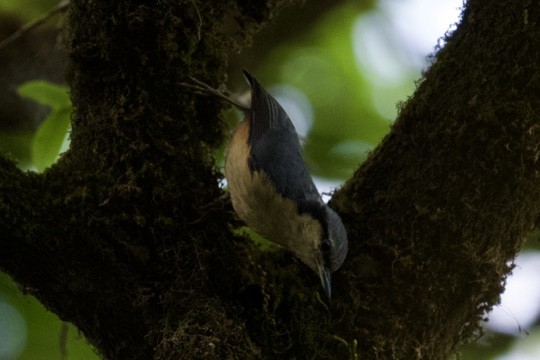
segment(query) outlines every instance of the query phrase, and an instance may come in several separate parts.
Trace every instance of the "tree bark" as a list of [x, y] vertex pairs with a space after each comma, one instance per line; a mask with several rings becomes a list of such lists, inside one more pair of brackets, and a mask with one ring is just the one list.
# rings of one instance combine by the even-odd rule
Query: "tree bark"
[[179, 84], [189, 75], [214, 83], [222, 76], [228, 50], [241, 46], [271, 13], [275, 5], [269, 2], [247, 2], [147, 1], [72, 0], [68, 26], [69, 80], [74, 108], [70, 150], [44, 174], [21, 173], [10, 160], [0, 157], [0, 267], [65, 321], [73, 322], [106, 359], [220, 359], [295, 358], [346, 359], [356, 355], [362, 359], [446, 359], [460, 342], [479, 330], [478, 320], [498, 301], [512, 260], [537, 219], [540, 201], [539, 160], [540, 28], [539, 2], [469, 0], [458, 28], [450, 35], [412, 97], [403, 107], [388, 136], [332, 200], [332, 205], [342, 216], [349, 233], [350, 253], [343, 267], [334, 276], [333, 301], [321, 300], [318, 278], [284, 251], [262, 251], [234, 229], [239, 225], [218, 184], [221, 177], [211, 154], [224, 141], [224, 125], [219, 115], [222, 104], [216, 99], [198, 97]]

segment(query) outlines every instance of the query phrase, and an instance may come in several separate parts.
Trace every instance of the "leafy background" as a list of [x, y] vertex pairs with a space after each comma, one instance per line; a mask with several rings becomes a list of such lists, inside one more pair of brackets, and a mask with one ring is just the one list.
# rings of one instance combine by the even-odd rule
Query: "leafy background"
[[[415, 81], [420, 78], [422, 69], [429, 65], [429, 54], [445, 44], [442, 38], [445, 32], [452, 30], [459, 17], [460, 1], [416, 0], [381, 0], [364, 2], [342, 1], [331, 2], [313, 1], [286, 9], [255, 38], [253, 47], [230, 58], [228, 87], [235, 93], [242, 93], [247, 88], [241, 76], [241, 68], [248, 68], [283, 105], [303, 138], [306, 159], [321, 191], [329, 192], [350, 175], [387, 133], [402, 101], [414, 93]], [[23, 170], [43, 172], [68, 148], [71, 106], [68, 89], [63, 82], [64, 56], [61, 27], [63, 15], [51, 17], [47, 23], [0, 50], [0, 152], [17, 160]], [[540, 332], [538, 326], [540, 307], [540, 256], [538, 250], [538, 234], [532, 234], [523, 253], [518, 259], [515, 275], [509, 278], [501, 306], [495, 309], [484, 326], [484, 335], [460, 348], [459, 359], [527, 360], [540, 358]], [[64, 323], [21, 289], [6, 275], [0, 273], [0, 359], [95, 359], [99, 358], [73, 326]], [[58, 2], [54, 0], [0, 0], [0, 41], [24, 24], [49, 11]], [[239, 113], [233, 110], [228, 114], [232, 125], [238, 121]], [[222, 151], [218, 151], [215, 158], [222, 160]]]

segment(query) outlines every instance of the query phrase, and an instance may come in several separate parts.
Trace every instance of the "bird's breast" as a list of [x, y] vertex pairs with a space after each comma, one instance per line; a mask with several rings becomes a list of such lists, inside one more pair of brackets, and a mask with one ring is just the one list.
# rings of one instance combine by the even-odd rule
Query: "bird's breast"
[[262, 170], [251, 171], [248, 165], [250, 154], [250, 148], [247, 141], [249, 133], [249, 123], [245, 121], [238, 126], [233, 135], [226, 152], [225, 176], [226, 176], [233, 206], [237, 214], [248, 225], [267, 239], [280, 245], [292, 251], [307, 263], [305, 259], [316, 247], [316, 240], [320, 238], [322, 230], [321, 225], [310, 216], [299, 214], [297, 205], [291, 200], [280, 195], [269, 178]]

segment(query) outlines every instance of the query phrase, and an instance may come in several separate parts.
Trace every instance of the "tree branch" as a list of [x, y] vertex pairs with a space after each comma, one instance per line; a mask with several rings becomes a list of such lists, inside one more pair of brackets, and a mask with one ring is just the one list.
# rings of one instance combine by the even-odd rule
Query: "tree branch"
[[[222, 141], [224, 130], [219, 116], [220, 104], [206, 99], [194, 99], [179, 85], [189, 74], [216, 81], [216, 74], [224, 72], [226, 50], [245, 40], [241, 37], [233, 38], [222, 36], [223, 23], [235, 16], [234, 3], [215, 5], [192, 1], [162, 1], [155, 5], [141, 1], [71, 1], [69, 12], [68, 43], [70, 62], [69, 78], [74, 109], [70, 149], [57, 164], [42, 175], [22, 175], [7, 161], [3, 163], [1, 191], [17, 190], [2, 197], [2, 269], [64, 320], [75, 323], [106, 359], [170, 358], [174, 353], [194, 359], [201, 355], [223, 358], [229, 353], [254, 353], [242, 322], [227, 315], [230, 305], [225, 306], [215, 299], [220, 285], [228, 293], [235, 291], [234, 283], [241, 279], [236, 264], [229, 262], [237, 257], [228, 228], [232, 212], [227, 209], [205, 207], [221, 195], [211, 153]], [[258, 25], [252, 18], [244, 17], [244, 37]], [[233, 278], [229, 286], [221, 285], [221, 271]], [[214, 339], [228, 338], [238, 346]], [[194, 29], [201, 29], [204, 37], [198, 38]]]
[[[358, 327], [370, 329], [370, 337], [364, 344], [365, 351], [376, 352], [369, 358], [446, 359], [459, 341], [466, 340], [480, 328], [478, 322], [498, 302], [506, 277], [513, 265], [508, 265], [521, 247], [525, 235], [531, 230], [540, 208], [539, 166], [540, 120], [539, 114], [540, 18], [537, 1], [521, 3], [470, 0], [456, 31], [447, 38], [447, 44], [436, 56], [435, 62], [426, 73], [415, 94], [403, 107], [391, 131], [365, 164], [333, 199], [344, 218], [354, 239], [349, 260], [342, 274], [350, 284], [347, 290], [351, 303], [358, 302], [366, 308], [353, 314], [340, 327], [352, 335]], [[374, 260], [372, 278], [353, 277], [363, 267], [358, 254], [369, 254]]]

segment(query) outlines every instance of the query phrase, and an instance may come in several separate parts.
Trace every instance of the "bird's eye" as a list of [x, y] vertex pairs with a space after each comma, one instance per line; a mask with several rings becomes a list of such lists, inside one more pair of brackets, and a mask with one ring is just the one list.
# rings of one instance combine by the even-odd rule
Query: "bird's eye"
[[321, 251], [326, 252], [330, 251], [331, 247], [330, 241], [327, 239], [323, 239], [321, 245]]

